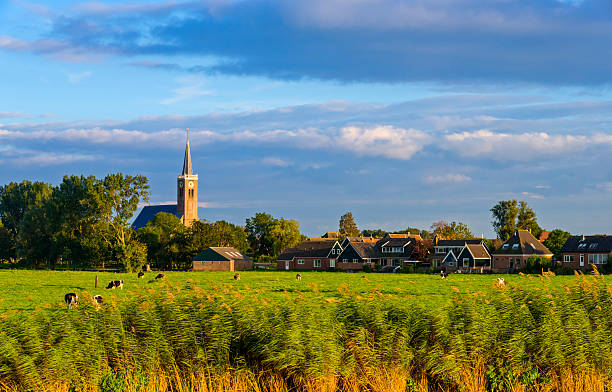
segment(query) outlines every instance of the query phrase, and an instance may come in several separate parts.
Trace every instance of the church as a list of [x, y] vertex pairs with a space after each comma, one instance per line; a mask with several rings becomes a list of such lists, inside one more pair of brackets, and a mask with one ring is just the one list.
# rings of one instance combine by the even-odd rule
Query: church
[[198, 175], [193, 173], [190, 150], [189, 137], [187, 137], [184, 160], [182, 173], [177, 178], [177, 204], [145, 206], [132, 224], [132, 228], [136, 230], [145, 226], [157, 214], [161, 212], [173, 214], [179, 218], [184, 225], [189, 226], [195, 221], [199, 220], [197, 213], [198, 205]]

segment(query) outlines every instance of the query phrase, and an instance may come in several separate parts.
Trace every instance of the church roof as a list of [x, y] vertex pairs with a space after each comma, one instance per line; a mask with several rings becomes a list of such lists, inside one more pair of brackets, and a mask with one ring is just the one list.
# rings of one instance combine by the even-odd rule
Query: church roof
[[184, 176], [193, 174], [192, 167], [190, 151], [189, 138], [187, 135], [187, 139], [185, 153], [183, 169], [182, 174]]
[[170, 204], [168, 205], [161, 205], [145, 206], [137, 217], [132, 224], [132, 229], [137, 230], [143, 227], [157, 214], [161, 212], [173, 214], [179, 218], [180, 218], [177, 211], [177, 204]]

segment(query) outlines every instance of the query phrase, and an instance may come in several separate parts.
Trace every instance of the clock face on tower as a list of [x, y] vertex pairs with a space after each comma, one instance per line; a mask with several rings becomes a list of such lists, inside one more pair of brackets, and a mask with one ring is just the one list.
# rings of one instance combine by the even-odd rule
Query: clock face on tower
[[179, 185], [182, 189], [184, 185], [184, 183], [183, 182], [179, 182]]
[[191, 180], [188, 184], [189, 188], [193, 188], [194, 184]]

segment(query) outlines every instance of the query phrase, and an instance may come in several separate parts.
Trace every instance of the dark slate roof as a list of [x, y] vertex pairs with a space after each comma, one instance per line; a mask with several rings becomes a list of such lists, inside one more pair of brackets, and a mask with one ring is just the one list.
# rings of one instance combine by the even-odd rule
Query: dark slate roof
[[477, 259], [490, 259], [491, 257], [485, 246], [481, 244], [467, 244], [466, 246], [471, 253], [474, 258]]
[[304, 241], [295, 248], [290, 248], [284, 249], [280, 256], [276, 260], [291, 260], [295, 257], [318, 257], [323, 258], [327, 257], [337, 241], [336, 239], [320, 238], [312, 238]]
[[196, 257], [195, 255], [194, 261], [215, 261], [220, 259], [230, 261], [230, 260], [241, 261], [253, 261], [249, 257], [243, 254], [234, 248], [232, 247], [210, 247], [199, 253]]
[[380, 258], [382, 257], [382, 255], [377, 248], [374, 243], [368, 242], [356, 242], [350, 244], [355, 250], [359, 255], [361, 257], [365, 259]]
[[141, 228], [145, 226], [155, 215], [161, 212], [173, 214], [179, 218], [180, 217], [177, 211], [177, 204], [171, 204], [169, 205], [163, 205], [145, 206], [141, 211], [137, 217], [132, 224], [132, 228], [136, 230]]
[[483, 241], [483, 239], [467, 239], [463, 240], [438, 240], [437, 244], [434, 245], [437, 246], [444, 247], [459, 246], [464, 246], [467, 244], [471, 245], [474, 244], [481, 244]]
[[377, 244], [382, 247], [403, 247], [410, 243], [413, 243], [417, 240], [413, 238], [393, 238], [389, 239], [386, 239], [380, 240]]
[[[544, 255], [551, 256], [552, 252], [541, 243], [527, 230], [517, 230], [499, 249], [494, 252], [494, 255], [502, 255], [506, 254], [515, 255]], [[512, 245], [518, 244], [518, 248], [514, 249]], [[508, 245], [504, 250], [504, 247], [507, 243]]]
[[442, 261], [443, 263], [452, 262], [457, 262], [457, 258], [455, 254], [451, 251], [449, 251]]
[[[599, 253], [608, 253], [612, 252], [612, 236], [604, 235], [594, 235], [592, 236], [570, 236], [561, 249], [562, 252]], [[580, 244], [587, 244], [583, 246], [579, 247]], [[591, 245], [596, 244], [598, 245]]]
[[294, 259], [292, 258], [299, 256], [299, 255], [304, 252], [296, 248], [287, 248], [282, 251], [282, 253], [278, 256], [277, 260], [282, 261], [290, 261]]
[[187, 137], [186, 147], [185, 152], [184, 163], [182, 173], [183, 176], [190, 176], [193, 174], [192, 167], [191, 159], [189, 142], [189, 138]]
[[332, 238], [336, 239], [340, 237], [340, 233], [338, 232], [327, 232], [320, 237], [322, 238]]

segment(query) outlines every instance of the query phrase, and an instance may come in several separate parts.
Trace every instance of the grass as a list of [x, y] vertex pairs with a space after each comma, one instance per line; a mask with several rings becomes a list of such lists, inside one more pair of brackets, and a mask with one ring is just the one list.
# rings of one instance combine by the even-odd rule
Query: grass
[[[302, 272], [302, 281], [296, 281], [294, 272], [241, 272], [241, 280], [235, 282], [231, 272], [166, 272], [166, 280], [175, 290], [185, 290], [196, 286], [205, 291], [215, 292], [221, 287], [234, 290], [245, 295], [250, 292], [267, 299], [290, 297], [294, 299], [306, 295], [312, 301], [324, 306], [331, 299], [339, 299], [343, 290], [349, 290], [357, 295], [366, 296], [376, 293], [384, 295], [386, 301], [396, 302], [413, 301], [429, 308], [434, 308], [448, 304], [457, 293], [487, 293], [495, 289], [495, 275], [450, 275], [446, 281], [435, 275], [411, 274], [382, 274]], [[69, 292], [97, 294], [124, 299], [148, 295], [148, 289], [160, 288], [160, 282], [150, 282], [156, 274], [150, 273], [143, 279], [138, 279], [136, 274], [18, 270], [0, 270], [0, 313], [30, 311], [40, 307], [62, 307], [64, 294]], [[563, 286], [575, 281], [574, 276], [558, 276], [551, 279], [537, 276], [503, 275], [508, 284], [528, 289], [561, 291]], [[124, 280], [124, 290], [105, 290], [108, 281]], [[98, 289], [94, 288], [96, 276], [98, 277]]]
[[[135, 275], [97, 273], [100, 288], [111, 280], [124, 279], [124, 290], [93, 289], [96, 272], [0, 271], [0, 391], [98, 392], [235, 391], [424, 391], [565, 391], [606, 392], [612, 389], [612, 287], [603, 276], [550, 277], [506, 275], [507, 286], [497, 287], [491, 275], [452, 275], [445, 281], [434, 275], [303, 273], [299, 283], [290, 272], [241, 272], [241, 280], [233, 281], [233, 273], [168, 273], [165, 281], [152, 281], [153, 273], [139, 281]], [[63, 303], [63, 294], [75, 290], [82, 300], [77, 309], [69, 312]], [[97, 307], [85, 299], [96, 293], [105, 295], [105, 303]]]

